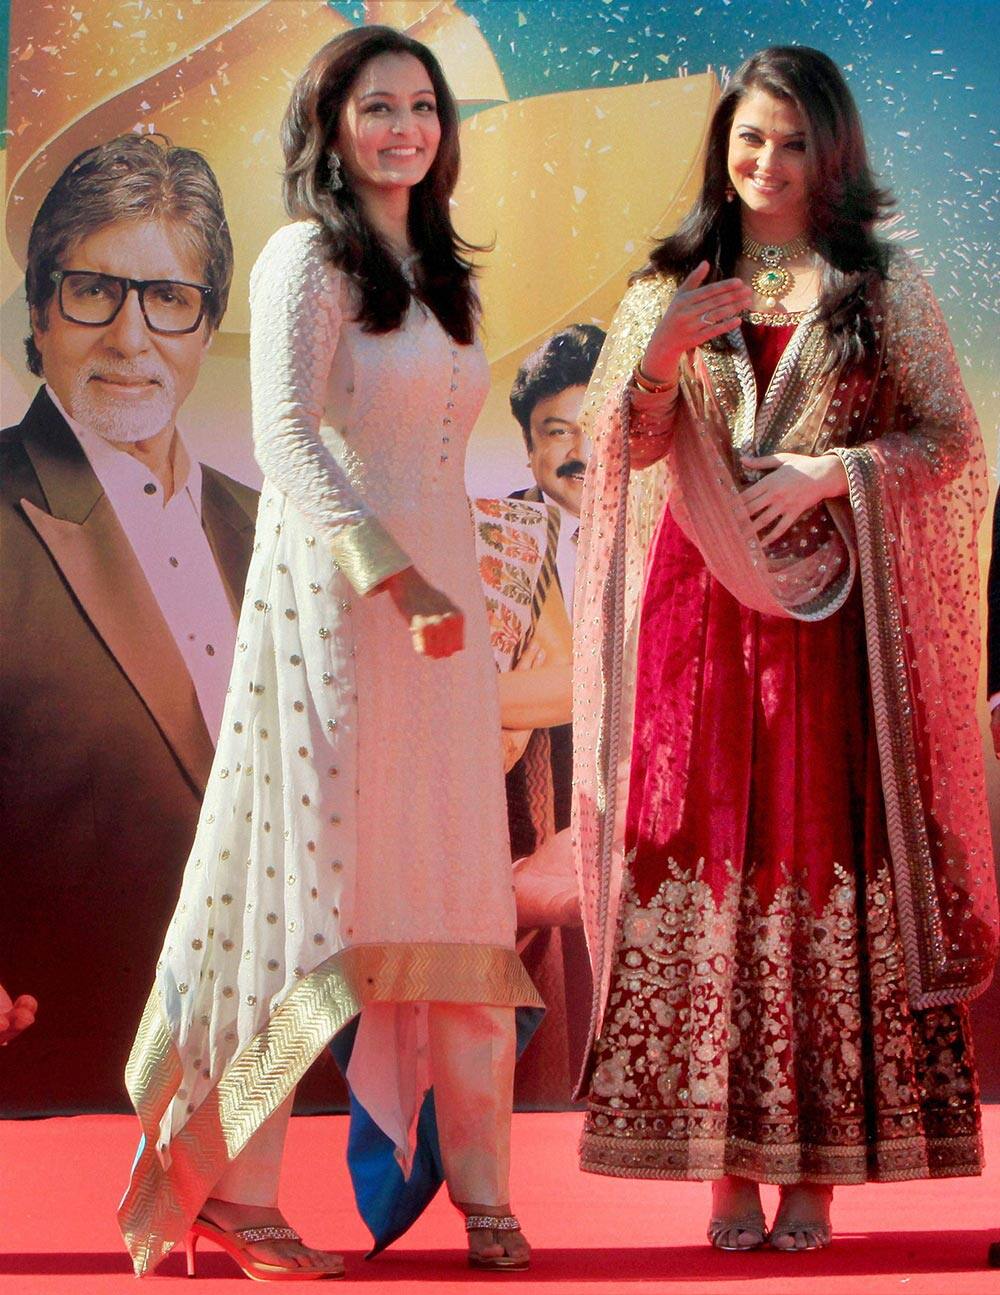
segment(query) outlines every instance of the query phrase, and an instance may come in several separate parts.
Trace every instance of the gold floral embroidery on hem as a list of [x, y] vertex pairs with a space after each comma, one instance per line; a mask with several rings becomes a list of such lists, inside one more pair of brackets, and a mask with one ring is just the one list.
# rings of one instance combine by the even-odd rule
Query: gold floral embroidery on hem
[[713, 892], [701, 863], [691, 871], [669, 858], [659, 891], [643, 906], [630, 888], [623, 899], [617, 956], [602, 1033], [595, 1047], [590, 1099], [581, 1150], [583, 1168], [624, 1176], [713, 1178], [728, 1172], [772, 1182], [892, 1180], [978, 1172], [981, 1156], [976, 1076], [968, 1041], [967, 1011], [961, 1005], [910, 1012], [889, 866], [885, 862], [861, 885], [838, 863], [825, 900], [814, 898], [802, 883], [781, 876], [771, 896], [752, 867], [744, 880], [731, 870]]

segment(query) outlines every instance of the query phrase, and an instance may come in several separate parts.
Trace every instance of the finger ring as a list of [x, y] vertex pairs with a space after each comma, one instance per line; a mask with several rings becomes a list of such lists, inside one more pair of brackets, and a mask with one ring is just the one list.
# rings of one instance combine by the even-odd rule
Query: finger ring
[[708, 311], [701, 313], [700, 318], [701, 322], [710, 326], [714, 326], [717, 321], [711, 318]]

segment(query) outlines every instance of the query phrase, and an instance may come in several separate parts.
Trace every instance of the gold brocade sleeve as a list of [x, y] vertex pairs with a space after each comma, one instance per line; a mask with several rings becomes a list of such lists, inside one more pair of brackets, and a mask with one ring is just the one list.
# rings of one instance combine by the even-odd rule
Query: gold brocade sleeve
[[370, 516], [343, 528], [342, 532], [331, 544], [333, 555], [342, 572], [359, 595], [365, 595], [373, 591], [385, 580], [412, 565], [411, 559], [376, 518]]
[[[605, 405], [610, 393], [621, 391], [635, 366], [641, 359], [651, 336], [675, 292], [675, 281], [657, 275], [640, 279], [630, 285], [610, 325], [605, 343], [590, 382], [584, 404], [583, 418], [592, 424]], [[595, 436], [595, 431], [591, 426], [590, 435]]]

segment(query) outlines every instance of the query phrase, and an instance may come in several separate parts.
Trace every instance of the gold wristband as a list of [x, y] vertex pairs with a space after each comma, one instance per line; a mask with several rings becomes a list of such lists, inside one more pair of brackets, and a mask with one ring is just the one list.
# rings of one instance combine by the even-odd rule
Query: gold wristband
[[664, 382], [654, 382], [642, 373], [640, 365], [636, 364], [632, 370], [631, 381], [639, 390], [652, 395], [666, 394], [677, 389], [678, 385], [677, 379]]

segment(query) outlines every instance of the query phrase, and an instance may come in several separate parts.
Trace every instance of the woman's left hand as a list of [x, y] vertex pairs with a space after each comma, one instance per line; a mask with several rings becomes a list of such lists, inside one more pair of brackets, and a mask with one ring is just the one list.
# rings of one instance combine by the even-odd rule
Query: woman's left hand
[[803, 514], [826, 499], [844, 496], [848, 493], [848, 479], [842, 462], [837, 454], [829, 453], [817, 456], [784, 452], [760, 457], [742, 456], [742, 463], [748, 470], [766, 472], [762, 478], [743, 490], [742, 494], [762, 543], [771, 543], [783, 536]]

